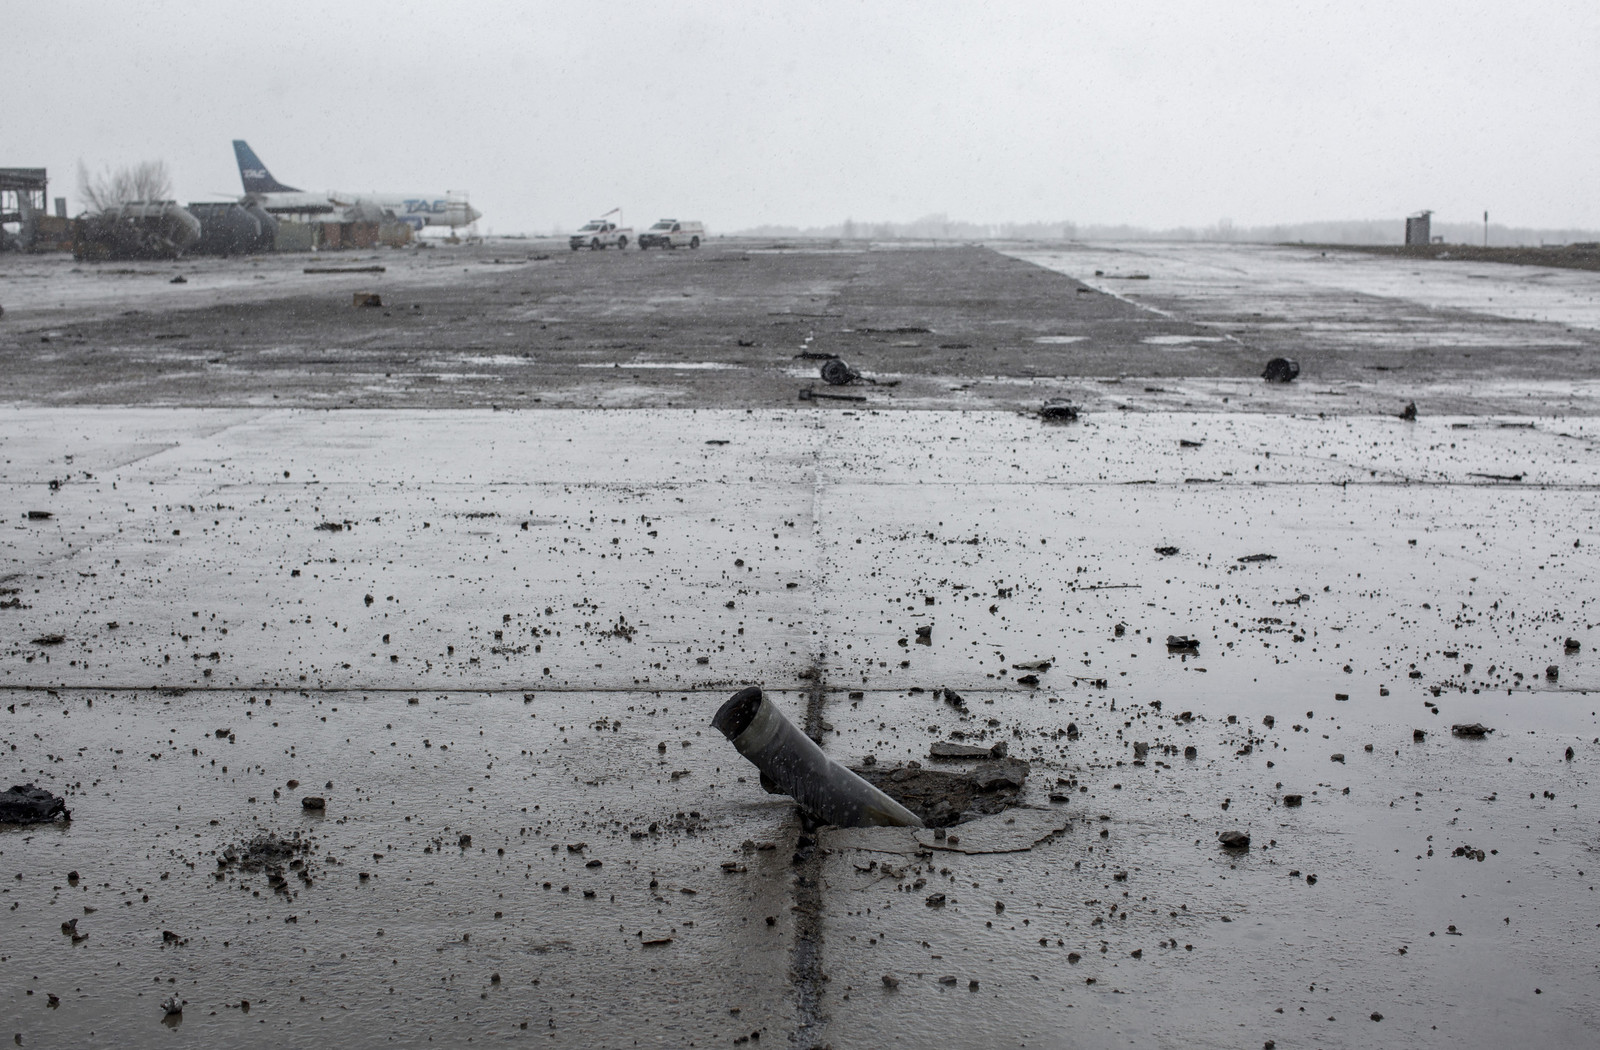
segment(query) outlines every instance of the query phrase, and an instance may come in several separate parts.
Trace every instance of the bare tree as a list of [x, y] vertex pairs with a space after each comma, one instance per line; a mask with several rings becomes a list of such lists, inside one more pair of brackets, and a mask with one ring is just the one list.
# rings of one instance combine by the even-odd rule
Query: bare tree
[[156, 201], [169, 199], [172, 191], [170, 175], [164, 161], [146, 161], [112, 170], [108, 167], [91, 174], [80, 159], [78, 167], [80, 193], [92, 210], [101, 211], [113, 209], [131, 201]]

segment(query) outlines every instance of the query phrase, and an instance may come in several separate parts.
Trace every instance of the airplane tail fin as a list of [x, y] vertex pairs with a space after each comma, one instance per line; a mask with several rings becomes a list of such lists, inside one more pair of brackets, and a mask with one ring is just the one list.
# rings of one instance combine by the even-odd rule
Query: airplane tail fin
[[283, 192], [301, 192], [296, 188], [279, 183], [272, 175], [244, 140], [232, 140], [239, 168], [244, 190], [248, 194]]

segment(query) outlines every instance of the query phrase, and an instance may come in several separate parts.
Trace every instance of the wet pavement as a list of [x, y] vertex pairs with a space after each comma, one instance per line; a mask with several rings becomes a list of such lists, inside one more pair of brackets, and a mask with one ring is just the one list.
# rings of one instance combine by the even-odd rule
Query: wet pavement
[[[865, 403], [791, 404], [805, 361], [772, 357], [714, 403], [654, 411], [473, 406], [412, 391], [381, 411], [270, 406], [271, 393], [355, 388], [314, 368], [279, 392], [260, 372], [210, 390], [138, 367], [91, 399], [68, 364], [18, 364], [34, 384], [0, 422], [7, 532], [0, 575], [0, 785], [34, 782], [66, 798], [72, 822], [0, 830], [0, 1001], [21, 1046], [546, 1044], [550, 1046], [825, 1045], [1213, 1046], [1586, 1045], [1599, 1018], [1595, 863], [1600, 860], [1597, 571], [1600, 431], [1571, 383], [1563, 412], [1475, 411], [1524, 393], [1516, 348], [1538, 345], [1551, 321], [1506, 321], [1439, 304], [1462, 331], [1521, 333], [1497, 358], [1509, 372], [1441, 371], [1465, 395], [1412, 421], [1341, 405], [1389, 396], [1361, 376], [1282, 389], [1230, 374], [1050, 381], [972, 372], [933, 405], [954, 361], [907, 360]], [[936, 831], [809, 829], [708, 724], [719, 703], [743, 683], [759, 683], [840, 761], [927, 765], [931, 743], [1005, 744], [1032, 767], [1018, 809]], [[1066, 293], [1105, 315], [1030, 324], [1091, 342], [1203, 335], [1235, 295], [1162, 275], [1146, 256], [1115, 259], [1150, 271], [1150, 297]], [[1057, 389], [1183, 384], [1195, 405], [1096, 396], [1078, 424], [1048, 425], [1019, 409]], [[794, 254], [801, 268], [848, 259], [950, 281], [980, 250]], [[710, 368], [588, 379], [590, 393], [634, 387], [714, 402]], [[1224, 374], [1236, 349], [1169, 341], [1140, 352]], [[268, 831], [301, 844], [282, 864], [248, 870], [239, 853]], [[975, 271], [993, 282], [1069, 279], [991, 254]], [[747, 276], [716, 292], [737, 313], [771, 291]], [[1198, 248], [1164, 254], [1172, 271], [1204, 272], [1218, 256]], [[861, 277], [831, 291], [826, 309], [861, 314]], [[867, 304], [892, 327], [915, 327], [900, 297]], [[794, 329], [788, 354], [828, 336]], [[1251, 836], [1247, 851], [1219, 847], [1232, 829]], [[1035, 343], [1068, 361], [1081, 343]], [[707, 362], [700, 346], [664, 363]]]

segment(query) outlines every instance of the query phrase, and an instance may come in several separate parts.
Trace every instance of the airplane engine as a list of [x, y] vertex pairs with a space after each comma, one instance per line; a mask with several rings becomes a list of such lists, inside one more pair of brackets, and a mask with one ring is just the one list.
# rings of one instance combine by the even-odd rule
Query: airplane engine
[[390, 217], [391, 213], [379, 204], [368, 200], [357, 200], [346, 209], [343, 221], [353, 223], [381, 223]]

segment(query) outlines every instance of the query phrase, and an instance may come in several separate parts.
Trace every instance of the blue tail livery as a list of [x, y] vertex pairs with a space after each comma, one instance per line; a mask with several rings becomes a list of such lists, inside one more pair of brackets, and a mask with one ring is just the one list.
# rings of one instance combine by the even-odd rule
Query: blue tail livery
[[244, 140], [232, 140], [244, 189], [247, 194], [293, 192], [302, 192], [295, 188], [281, 184], [272, 175]]

